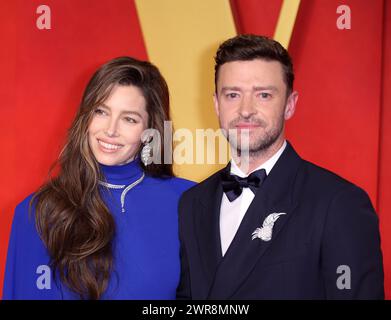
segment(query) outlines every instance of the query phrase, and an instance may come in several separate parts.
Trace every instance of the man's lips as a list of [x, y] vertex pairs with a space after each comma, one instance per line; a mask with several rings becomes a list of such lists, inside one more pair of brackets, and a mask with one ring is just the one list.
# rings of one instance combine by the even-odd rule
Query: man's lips
[[240, 129], [248, 129], [259, 128], [260, 126], [259, 124], [255, 123], [240, 123], [235, 125], [235, 128]]

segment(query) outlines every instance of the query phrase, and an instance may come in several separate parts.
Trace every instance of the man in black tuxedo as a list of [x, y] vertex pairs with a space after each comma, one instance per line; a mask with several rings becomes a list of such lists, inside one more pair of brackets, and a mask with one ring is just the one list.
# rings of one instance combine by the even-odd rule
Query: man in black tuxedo
[[294, 74], [289, 53], [277, 42], [265, 37], [250, 35], [241, 35], [228, 40], [219, 47], [215, 59], [215, 107], [221, 127], [231, 146], [232, 158], [227, 167], [184, 193], [179, 204], [179, 222], [181, 246], [181, 278], [177, 293], [178, 298], [199, 299], [384, 299], [382, 256], [377, 216], [366, 193], [357, 186], [330, 172], [300, 158], [291, 145], [284, 137], [284, 122], [293, 116], [298, 96], [293, 89]]

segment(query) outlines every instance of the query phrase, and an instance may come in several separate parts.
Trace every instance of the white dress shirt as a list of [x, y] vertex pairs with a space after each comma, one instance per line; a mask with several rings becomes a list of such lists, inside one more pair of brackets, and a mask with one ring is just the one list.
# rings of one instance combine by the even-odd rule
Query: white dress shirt
[[[220, 211], [220, 232], [222, 255], [224, 256], [234, 237], [244, 216], [255, 196], [250, 188], [243, 188], [241, 195], [233, 201], [231, 203], [224, 192], [223, 195]], [[230, 173], [243, 178], [248, 176], [253, 172], [260, 169], [265, 169], [267, 176], [285, 149], [287, 144], [285, 140], [281, 147], [273, 156], [260, 166], [247, 174], [243, 173], [241, 169], [237, 165], [233, 159], [230, 160], [231, 164]]]

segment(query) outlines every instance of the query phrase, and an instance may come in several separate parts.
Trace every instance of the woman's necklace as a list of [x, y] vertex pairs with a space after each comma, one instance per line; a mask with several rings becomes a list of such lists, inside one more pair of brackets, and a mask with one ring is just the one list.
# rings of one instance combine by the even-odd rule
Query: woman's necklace
[[141, 183], [145, 176], [145, 173], [143, 172], [141, 177], [129, 185], [128, 186], [124, 185], [118, 185], [107, 183], [108, 182], [99, 181], [99, 184], [108, 188], [113, 189], [124, 189], [121, 194], [121, 205], [122, 213], [125, 213], [124, 202], [125, 204], [125, 197], [126, 195], [129, 191], [130, 190], [140, 183]]

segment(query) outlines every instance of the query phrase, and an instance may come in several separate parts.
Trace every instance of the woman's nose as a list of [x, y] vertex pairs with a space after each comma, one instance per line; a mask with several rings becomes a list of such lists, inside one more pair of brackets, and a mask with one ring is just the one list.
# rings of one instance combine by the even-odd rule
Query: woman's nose
[[116, 119], [111, 118], [108, 122], [107, 125], [107, 129], [106, 127], [105, 133], [107, 136], [112, 137], [118, 136], [118, 127]]

